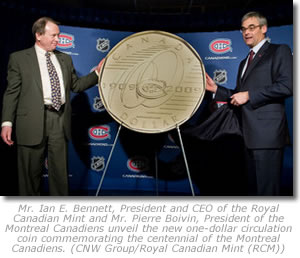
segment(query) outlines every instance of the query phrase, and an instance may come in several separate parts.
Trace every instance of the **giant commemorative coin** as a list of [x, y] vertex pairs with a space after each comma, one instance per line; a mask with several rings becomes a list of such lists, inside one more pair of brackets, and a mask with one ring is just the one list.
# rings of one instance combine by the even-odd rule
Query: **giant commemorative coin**
[[124, 126], [135, 131], [145, 133], [160, 133], [173, 129], [187, 121], [195, 112], [201, 103], [205, 92], [205, 70], [201, 58], [191, 45], [181, 38], [173, 34], [161, 31], [144, 31], [132, 35], [122, 40], [109, 52], [101, 69], [99, 80], [99, 90], [102, 101], [106, 109], [115, 120]]

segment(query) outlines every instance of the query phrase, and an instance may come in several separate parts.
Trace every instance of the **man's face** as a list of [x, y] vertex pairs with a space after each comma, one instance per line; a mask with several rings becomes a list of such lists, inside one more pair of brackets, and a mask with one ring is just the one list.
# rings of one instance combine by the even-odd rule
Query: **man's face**
[[267, 31], [267, 27], [266, 25], [262, 26], [258, 26], [260, 25], [258, 19], [255, 17], [251, 17], [247, 19], [242, 23], [243, 35], [244, 42], [250, 47], [248, 48], [252, 48], [255, 46], [262, 40], [265, 38], [265, 34]]
[[59, 32], [60, 34], [59, 28], [57, 25], [51, 22], [47, 22], [45, 28], [45, 32], [44, 34], [40, 34], [36, 33], [37, 44], [46, 51], [51, 51], [55, 50], [57, 45], [59, 41]]

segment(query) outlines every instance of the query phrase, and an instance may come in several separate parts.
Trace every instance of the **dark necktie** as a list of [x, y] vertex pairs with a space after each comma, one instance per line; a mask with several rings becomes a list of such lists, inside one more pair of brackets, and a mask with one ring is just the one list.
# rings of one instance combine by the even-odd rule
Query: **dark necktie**
[[249, 67], [251, 62], [252, 62], [254, 54], [254, 52], [255, 51], [251, 50], [249, 56], [246, 69], [245, 72], [247, 71], [248, 67]]
[[54, 109], [59, 110], [61, 106], [61, 97], [60, 84], [58, 76], [55, 68], [50, 58], [50, 53], [48, 52], [44, 55], [46, 55], [46, 61], [50, 79], [51, 89], [52, 105]]

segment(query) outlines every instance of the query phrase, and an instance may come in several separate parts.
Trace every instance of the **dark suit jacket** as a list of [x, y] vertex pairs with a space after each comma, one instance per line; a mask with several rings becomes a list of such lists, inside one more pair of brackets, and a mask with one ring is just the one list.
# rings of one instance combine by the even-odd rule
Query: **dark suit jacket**
[[[35, 48], [31, 48], [16, 52], [10, 55], [8, 66], [8, 84], [3, 100], [2, 121], [11, 121], [16, 130], [16, 140], [19, 145], [35, 145], [40, 144], [43, 138], [44, 126], [44, 103], [41, 77], [37, 58]], [[64, 82], [66, 101], [63, 114], [65, 137], [70, 140], [71, 134], [71, 114], [70, 91], [79, 92], [84, 90], [96, 84], [98, 79], [96, 73], [94, 72], [80, 78], [77, 77], [72, 61], [71, 57], [59, 51], [54, 52], [61, 66]]]
[[289, 138], [284, 102], [285, 98], [291, 96], [293, 91], [293, 60], [290, 48], [285, 45], [277, 45], [266, 42], [260, 49], [254, 58], [241, 80], [241, 74], [246, 61], [245, 58], [240, 64], [237, 79], [237, 88], [233, 91], [219, 86], [216, 95], [216, 100], [227, 100], [233, 93], [244, 91], [249, 91], [249, 101], [240, 107], [240, 117], [244, 141], [247, 148], [254, 149], [282, 148], [287, 142]]

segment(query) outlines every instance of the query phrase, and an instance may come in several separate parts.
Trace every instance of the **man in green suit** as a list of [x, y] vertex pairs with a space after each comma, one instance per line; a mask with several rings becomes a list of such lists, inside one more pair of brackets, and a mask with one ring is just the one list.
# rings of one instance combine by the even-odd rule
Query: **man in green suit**
[[[18, 157], [19, 195], [40, 195], [42, 174], [42, 170], [46, 151], [48, 152], [49, 195], [68, 195], [67, 150], [67, 142], [71, 136], [71, 114], [70, 91], [81, 92], [97, 84], [98, 78], [97, 74], [100, 70], [102, 62], [97, 66], [96, 70], [87, 75], [80, 78], [77, 76], [70, 56], [56, 50], [59, 39], [59, 30], [58, 23], [47, 17], [42, 17], [33, 24], [32, 31], [35, 38], [35, 45], [31, 48], [16, 52], [11, 54], [8, 65], [7, 86], [3, 99], [2, 122], [1, 136], [5, 143], [9, 145], [15, 144], [12, 138], [12, 130], [15, 129]], [[57, 94], [53, 95], [54, 89]]]

